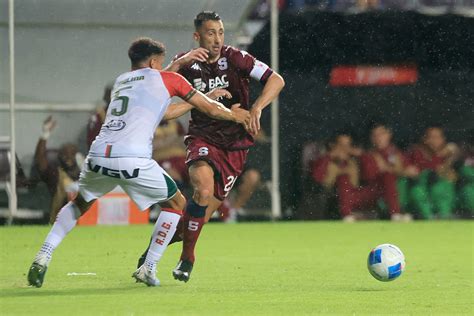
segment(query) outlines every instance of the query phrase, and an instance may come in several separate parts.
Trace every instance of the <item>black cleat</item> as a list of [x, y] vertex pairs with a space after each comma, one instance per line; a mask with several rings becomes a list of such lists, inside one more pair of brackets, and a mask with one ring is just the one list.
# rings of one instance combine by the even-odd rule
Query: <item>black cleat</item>
[[172, 272], [174, 279], [185, 282], [188, 282], [190, 278], [190, 275], [192, 271], [193, 267], [193, 263], [187, 260], [180, 260], [176, 268]]
[[28, 273], [28, 282], [30, 286], [34, 286], [38, 288], [42, 286], [46, 272], [47, 272], [47, 266], [38, 264], [39, 263], [34, 262], [31, 266]]
[[149, 249], [148, 247], [138, 260], [137, 267], [137, 269], [141, 267], [145, 262], [145, 260]]

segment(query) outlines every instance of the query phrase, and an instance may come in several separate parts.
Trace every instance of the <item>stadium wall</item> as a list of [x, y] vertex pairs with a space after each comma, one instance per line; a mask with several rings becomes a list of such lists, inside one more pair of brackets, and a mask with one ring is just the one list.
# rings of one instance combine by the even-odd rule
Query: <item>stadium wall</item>
[[[81, 149], [85, 150], [85, 131], [88, 117], [100, 103], [105, 85], [113, 80], [119, 74], [129, 70], [127, 51], [130, 41], [139, 36], [148, 36], [164, 42], [167, 47], [167, 63], [177, 53], [195, 47], [192, 37], [194, 15], [213, 4], [212, 9], [220, 13], [226, 25], [226, 42], [233, 44], [239, 30], [241, 20], [252, 0], [238, 1], [224, 0], [211, 3], [206, 0], [182, 0], [179, 7], [174, 1], [158, 0], [139, 0], [135, 1], [121, 0], [70, 1], [52, 0], [37, 1], [33, 0], [15, 1], [16, 96], [17, 108], [17, 153], [26, 170], [28, 170], [43, 120], [52, 113], [58, 121], [59, 125], [48, 145], [54, 148], [65, 142], [79, 143]], [[8, 0], [0, 0], [0, 136], [9, 135], [9, 83]], [[178, 9], [186, 6], [186, 10]]]

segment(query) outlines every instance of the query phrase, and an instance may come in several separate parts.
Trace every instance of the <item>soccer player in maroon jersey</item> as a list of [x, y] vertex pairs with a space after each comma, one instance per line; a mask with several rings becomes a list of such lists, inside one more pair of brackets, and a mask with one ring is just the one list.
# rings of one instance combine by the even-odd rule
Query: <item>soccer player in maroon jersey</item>
[[[183, 248], [180, 260], [173, 273], [174, 278], [187, 283], [195, 260], [194, 249], [202, 228], [227, 195], [242, 172], [249, 148], [253, 145], [255, 136], [260, 129], [260, 118], [262, 110], [276, 98], [284, 86], [284, 79], [269, 67], [246, 52], [224, 44], [224, 25], [219, 15], [214, 12], [205, 11], [198, 14], [194, 20], [195, 30], [193, 35], [200, 47], [187, 53], [177, 55], [167, 70], [178, 72], [194, 85], [195, 89], [205, 93], [217, 88], [225, 89], [231, 94], [220, 101], [227, 107], [239, 102], [242, 108], [250, 111], [251, 118], [248, 130], [237, 124], [212, 119], [192, 109], [189, 131], [185, 138], [187, 153], [186, 163], [194, 193], [187, 205], [183, 221]], [[249, 99], [249, 82], [251, 78], [263, 83], [263, 90], [252, 105]]]

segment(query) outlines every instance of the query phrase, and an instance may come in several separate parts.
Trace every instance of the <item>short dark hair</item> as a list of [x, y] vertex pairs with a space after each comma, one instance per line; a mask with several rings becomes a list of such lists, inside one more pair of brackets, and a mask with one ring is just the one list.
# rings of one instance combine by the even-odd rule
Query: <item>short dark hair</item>
[[369, 129], [367, 129], [371, 132], [377, 128], [383, 128], [390, 131], [392, 130], [391, 126], [384, 121], [371, 121], [369, 125]]
[[203, 11], [199, 13], [194, 20], [194, 25], [196, 30], [198, 30], [202, 25], [205, 21], [213, 20], [214, 21], [220, 21], [221, 19], [219, 15], [219, 14], [214, 11]]
[[351, 140], [353, 140], [353, 136], [351, 131], [350, 130], [345, 128], [341, 128], [332, 132], [328, 139], [326, 140], [325, 144], [327, 149], [331, 149], [339, 140], [340, 137], [347, 136], [351, 138]]
[[147, 37], [141, 37], [134, 40], [130, 46], [128, 51], [128, 55], [133, 66], [137, 66], [142, 62], [146, 60], [152, 55], [156, 54], [157, 55], [161, 55], [165, 53], [165, 47], [163, 43], [157, 41]]

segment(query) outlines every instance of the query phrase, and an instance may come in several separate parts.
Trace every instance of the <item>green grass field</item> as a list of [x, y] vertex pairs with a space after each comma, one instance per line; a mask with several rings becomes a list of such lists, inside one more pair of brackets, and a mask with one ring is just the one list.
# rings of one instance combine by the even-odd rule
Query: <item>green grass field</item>
[[[197, 250], [197, 262], [191, 280], [186, 284], [173, 280], [171, 274], [180, 253], [180, 244], [171, 246], [160, 263], [158, 274], [163, 286], [157, 288], [148, 288], [142, 284], [135, 284], [131, 277], [138, 257], [147, 242], [152, 226], [114, 227], [78, 227], [70, 234], [56, 251], [41, 289], [26, 287], [26, 273], [49, 228], [45, 226], [0, 227], [0, 315], [7, 315], [97, 315], [165, 315], [178, 314], [215, 315], [238, 314], [244, 315], [333, 314], [371, 314], [440, 315], [473, 314], [473, 234], [474, 222], [448, 222], [420, 222], [405, 224], [395, 224], [387, 222], [367, 222], [348, 224], [337, 222], [237, 224], [233, 225], [209, 224], [204, 229]], [[371, 247], [388, 242], [398, 245], [405, 253], [407, 264], [406, 272], [394, 282], [382, 283], [371, 277], [366, 268], [366, 259]], [[95, 276], [67, 276], [71, 272], [93, 272]]]

